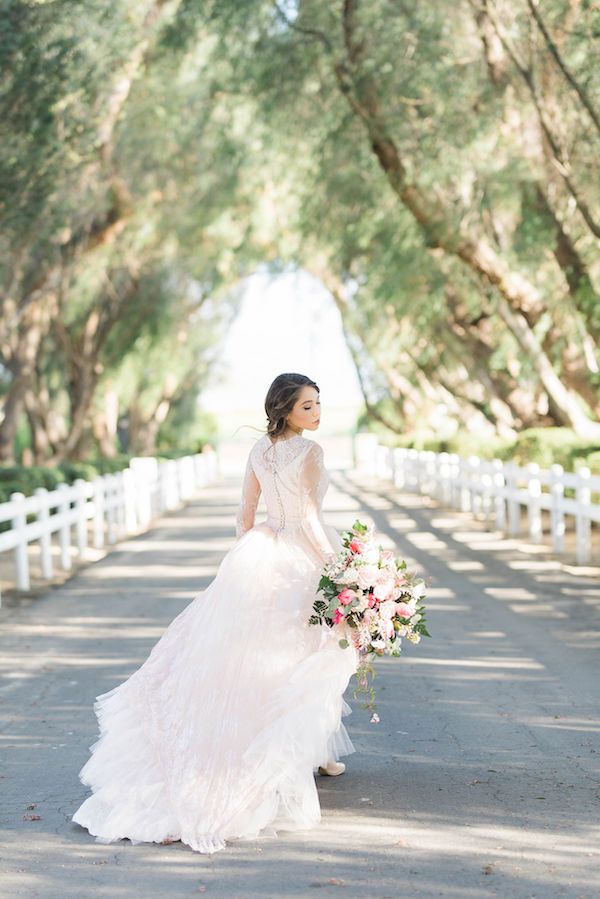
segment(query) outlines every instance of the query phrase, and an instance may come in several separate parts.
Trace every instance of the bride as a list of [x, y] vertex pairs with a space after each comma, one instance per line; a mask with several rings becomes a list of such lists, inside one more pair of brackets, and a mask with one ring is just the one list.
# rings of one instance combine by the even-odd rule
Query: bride
[[[142, 666], [120, 685], [97, 697], [94, 707], [101, 733], [78, 777], [93, 791], [72, 818], [105, 844], [127, 837], [134, 843], [181, 841], [200, 853], [213, 853], [226, 847], [226, 841], [277, 835], [278, 831], [314, 828], [322, 818], [314, 774], [341, 775], [345, 767], [338, 758], [356, 751], [341, 720], [352, 711], [342, 696], [359, 663], [355, 649], [339, 647], [340, 634], [327, 627], [308, 624], [323, 562], [342, 546], [339, 534], [322, 520], [321, 503], [329, 481], [319, 444], [303, 436], [303, 430], [316, 431], [320, 421], [319, 387], [309, 377], [286, 372], [273, 380], [266, 397], [267, 432], [253, 445], [247, 461], [234, 545], [222, 560], [213, 581], [173, 620]], [[266, 503], [267, 521], [254, 524], [260, 493]]]

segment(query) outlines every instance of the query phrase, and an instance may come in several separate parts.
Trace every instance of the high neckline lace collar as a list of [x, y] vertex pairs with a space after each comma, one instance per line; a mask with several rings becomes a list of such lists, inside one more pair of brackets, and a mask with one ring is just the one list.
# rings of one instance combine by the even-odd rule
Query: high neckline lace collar
[[288, 443], [297, 439], [303, 439], [303, 435], [299, 434], [296, 434], [291, 437], [282, 440], [278, 439], [274, 441], [268, 436], [270, 435], [265, 435], [266, 439], [267, 439], [271, 446], [273, 446], [277, 443]]

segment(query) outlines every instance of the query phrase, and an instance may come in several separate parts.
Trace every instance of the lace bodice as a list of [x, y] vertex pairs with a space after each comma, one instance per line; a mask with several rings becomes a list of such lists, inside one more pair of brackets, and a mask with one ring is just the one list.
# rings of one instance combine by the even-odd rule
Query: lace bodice
[[321, 509], [322, 501], [329, 484], [329, 477], [324, 465], [324, 454], [320, 445], [300, 435], [288, 439], [272, 441], [266, 434], [254, 446], [248, 456], [236, 526], [236, 534], [238, 538], [253, 527], [259, 498], [263, 494], [267, 511], [267, 524], [278, 533], [290, 533], [295, 529], [300, 529], [309, 539], [320, 560], [337, 550], [331, 543], [323, 524]]

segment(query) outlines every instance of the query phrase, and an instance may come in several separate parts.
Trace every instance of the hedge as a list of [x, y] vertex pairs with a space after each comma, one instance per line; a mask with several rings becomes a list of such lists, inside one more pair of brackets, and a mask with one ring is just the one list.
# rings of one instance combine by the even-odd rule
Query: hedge
[[[84, 462], [65, 460], [56, 467], [32, 466], [27, 467], [18, 465], [0, 466], [0, 503], [8, 501], [12, 493], [20, 492], [27, 496], [34, 494], [36, 488], [44, 487], [50, 491], [56, 489], [60, 483], [72, 484], [77, 478], [89, 481], [98, 476], [117, 472], [127, 468], [133, 456], [124, 454], [111, 458], [101, 458]], [[162, 451], [154, 457], [160, 462], [195, 454], [198, 450], [178, 450]]]
[[391, 446], [454, 453], [464, 457], [474, 455], [487, 459], [499, 458], [505, 461], [512, 461], [522, 466], [531, 463], [537, 463], [542, 468], [548, 468], [553, 464], [561, 464], [566, 471], [573, 471], [582, 466], [588, 466], [594, 474], [600, 474], [600, 441], [581, 440], [571, 429], [556, 427], [526, 429], [519, 433], [516, 438], [478, 437], [468, 432], [459, 433], [450, 438], [442, 439], [424, 432], [391, 437], [384, 441]]

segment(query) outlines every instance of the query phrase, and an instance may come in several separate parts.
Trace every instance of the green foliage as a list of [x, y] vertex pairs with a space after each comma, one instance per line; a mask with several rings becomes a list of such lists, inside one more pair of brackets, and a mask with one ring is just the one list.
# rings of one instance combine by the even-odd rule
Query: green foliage
[[523, 431], [517, 437], [512, 447], [506, 449], [500, 458], [515, 460], [516, 464], [525, 465], [531, 462], [537, 462], [542, 468], [547, 468], [554, 464], [560, 464], [567, 470], [573, 470], [581, 464], [585, 464], [586, 458], [600, 451], [600, 442], [594, 442], [582, 441], [572, 430], [564, 428], [536, 428]]
[[572, 471], [583, 465], [589, 466], [595, 472], [600, 472], [600, 442], [581, 440], [572, 429], [547, 427], [526, 429], [511, 439], [507, 438], [481, 437], [474, 434], [458, 432], [454, 437], [445, 440], [425, 432], [401, 435], [387, 441], [388, 445], [429, 451], [455, 453], [463, 457], [474, 455], [484, 459], [492, 459], [496, 458], [506, 461], [513, 461], [522, 466], [532, 463], [537, 463], [543, 468], [548, 468], [553, 464], [561, 464], [565, 470]]
[[[475, 433], [503, 435], [482, 445], [479, 455], [503, 454], [517, 431], [568, 420], [540, 373], [539, 353], [524, 352], [519, 334], [498, 302], [498, 277], [483, 276], [469, 260], [471, 242], [481, 242], [485, 262], [494, 254], [512, 287], [515, 311], [522, 312], [530, 347], [536, 343], [564, 382], [597, 418], [600, 266], [593, 229], [584, 213], [600, 208], [600, 188], [596, 171], [600, 137], [580, 95], [596, 103], [600, 68], [588, 65], [595, 24], [590, 4], [579, 5], [575, 29], [566, 6], [555, 0], [536, 6], [580, 90], [577, 94], [554, 60], [527, 4], [498, 5], [492, 21], [485, 3], [394, 4], [386, 0], [338, 4], [219, 0], [184, 0], [171, 4], [6, 0], [0, 42], [0, 270], [9, 290], [5, 331], [0, 325], [0, 361], [14, 373], [14, 321], [26, 346], [27, 316], [12, 317], [12, 309], [44, 311], [34, 374], [29, 375], [28, 421], [20, 420], [15, 444], [59, 459], [74, 428], [82, 430], [67, 452], [74, 459], [114, 443], [115, 399], [123, 448], [143, 452], [196, 445], [214, 436], [215, 424], [197, 412], [196, 398], [206, 384], [237, 304], [234, 285], [258, 265], [305, 267], [335, 295], [367, 399], [366, 421], [378, 420], [381, 433], [423, 429], [413, 445], [474, 453]], [[550, 458], [548, 443], [519, 444], [518, 452]], [[443, 406], [447, 420], [462, 422], [459, 435], [435, 426]], [[510, 56], [528, 60], [533, 95]], [[520, 308], [516, 295], [523, 282], [532, 284], [533, 299]], [[397, 156], [396, 170], [382, 170], [383, 147]], [[555, 134], [557, 151], [543, 129], [544, 120]], [[567, 449], [555, 446], [552, 458], [568, 458]]]
[[[88, 481], [92, 480], [100, 473], [98, 468], [92, 462], [77, 462], [68, 460], [64, 460], [57, 468], [64, 476], [66, 482], [72, 484], [75, 480], [80, 479]], [[120, 470], [124, 465], [120, 464], [115, 470]]]
[[37, 488], [43, 487], [50, 491], [56, 489], [58, 485], [65, 482], [66, 478], [63, 472], [57, 469], [46, 468], [39, 466], [24, 467], [20, 466], [0, 466], [0, 502], [7, 502], [13, 492], [20, 492], [27, 496], [32, 495]]

